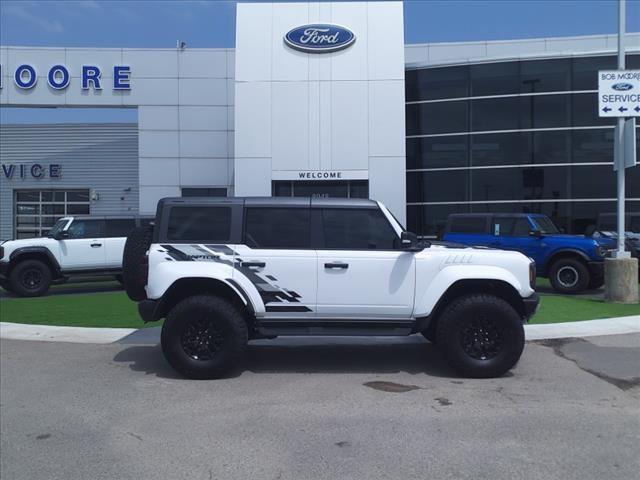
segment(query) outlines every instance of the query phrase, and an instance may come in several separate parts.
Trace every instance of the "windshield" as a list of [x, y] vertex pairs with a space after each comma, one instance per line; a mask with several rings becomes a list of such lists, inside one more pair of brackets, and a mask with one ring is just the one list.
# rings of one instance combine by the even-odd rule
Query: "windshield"
[[547, 217], [533, 217], [532, 220], [536, 224], [538, 229], [541, 233], [546, 234], [555, 234], [560, 233], [558, 229], [552, 221], [552, 220]]
[[48, 230], [47, 236], [49, 237], [53, 237], [63, 230], [67, 223], [68, 223], [68, 219], [59, 219], [49, 231]]

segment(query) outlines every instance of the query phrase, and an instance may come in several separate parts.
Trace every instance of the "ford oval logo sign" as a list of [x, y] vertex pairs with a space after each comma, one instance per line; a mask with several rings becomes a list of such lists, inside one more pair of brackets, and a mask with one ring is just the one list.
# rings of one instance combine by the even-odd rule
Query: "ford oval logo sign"
[[284, 38], [285, 43], [291, 48], [301, 51], [311, 53], [320, 53], [333, 52], [347, 48], [354, 43], [356, 38], [354, 33], [347, 28], [341, 26], [330, 24], [311, 24], [294, 28], [287, 33]]
[[611, 88], [617, 91], [627, 91], [632, 89], [633, 87], [633, 85], [628, 83], [617, 83], [613, 85], [612, 86]]

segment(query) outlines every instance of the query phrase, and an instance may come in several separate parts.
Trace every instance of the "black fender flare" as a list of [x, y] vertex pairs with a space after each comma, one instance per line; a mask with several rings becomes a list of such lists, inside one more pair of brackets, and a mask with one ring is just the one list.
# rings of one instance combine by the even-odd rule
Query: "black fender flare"
[[562, 248], [555, 251], [549, 256], [542, 269], [543, 273], [548, 276], [549, 268], [556, 260], [564, 255], [571, 256], [577, 256], [587, 263], [593, 261], [589, 256], [582, 251], [577, 249], [569, 248]]
[[20, 261], [20, 257], [27, 254], [32, 254], [45, 255], [52, 267], [52, 274], [56, 277], [61, 275], [61, 268], [56, 258], [48, 248], [40, 246], [33, 246], [29, 247], [22, 247], [15, 250], [9, 255], [10, 270]]

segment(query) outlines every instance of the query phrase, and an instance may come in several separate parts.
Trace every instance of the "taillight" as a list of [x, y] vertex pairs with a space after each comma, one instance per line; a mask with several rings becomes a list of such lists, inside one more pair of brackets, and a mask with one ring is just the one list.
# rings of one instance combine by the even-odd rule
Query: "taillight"
[[529, 268], [529, 275], [530, 285], [532, 289], [535, 289], [536, 283], [536, 266], [535, 262], [531, 261]]

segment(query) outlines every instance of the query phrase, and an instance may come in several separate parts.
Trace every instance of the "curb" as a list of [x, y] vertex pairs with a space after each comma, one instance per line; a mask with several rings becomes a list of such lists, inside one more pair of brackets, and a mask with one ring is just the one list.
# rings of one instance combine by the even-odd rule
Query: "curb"
[[[0, 322], [0, 339], [61, 342], [95, 344], [158, 344], [160, 340], [160, 327], [140, 329], [120, 328], [100, 328], [56, 326], [21, 324], [6, 322]], [[562, 338], [582, 337], [640, 333], [640, 315], [583, 321], [534, 325], [525, 325], [525, 336], [527, 341]], [[387, 343], [397, 341], [406, 341], [406, 337], [350, 337], [346, 339], [342, 337], [297, 337], [298, 342], [304, 340], [304, 344], [312, 344], [319, 340], [323, 344], [327, 338], [333, 338], [332, 343], [339, 340], [351, 343]]]

